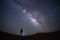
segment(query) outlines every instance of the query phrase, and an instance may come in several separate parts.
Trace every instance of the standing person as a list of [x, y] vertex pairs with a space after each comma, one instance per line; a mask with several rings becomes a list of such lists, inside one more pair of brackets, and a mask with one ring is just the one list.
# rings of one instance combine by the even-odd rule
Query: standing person
[[20, 36], [19, 40], [22, 40], [22, 35], [23, 29], [21, 29], [20, 32]]
[[21, 29], [20, 32], [20, 36], [22, 36], [23, 29]]

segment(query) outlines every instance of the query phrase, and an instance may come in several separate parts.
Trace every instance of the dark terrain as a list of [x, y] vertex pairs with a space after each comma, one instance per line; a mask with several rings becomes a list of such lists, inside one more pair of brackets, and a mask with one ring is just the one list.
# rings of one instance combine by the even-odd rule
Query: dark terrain
[[59, 40], [60, 38], [60, 34], [59, 36], [60, 32], [60, 31], [57, 31], [49, 33], [38, 33], [33, 35], [27, 36], [21, 36], [23, 37], [16, 35], [10, 34], [0, 31], [0, 40]]

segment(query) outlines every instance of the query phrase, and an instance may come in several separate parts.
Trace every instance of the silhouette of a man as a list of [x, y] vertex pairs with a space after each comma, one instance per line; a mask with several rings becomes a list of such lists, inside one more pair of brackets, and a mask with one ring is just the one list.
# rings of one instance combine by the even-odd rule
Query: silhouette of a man
[[20, 35], [22, 36], [23, 29], [20, 30]]

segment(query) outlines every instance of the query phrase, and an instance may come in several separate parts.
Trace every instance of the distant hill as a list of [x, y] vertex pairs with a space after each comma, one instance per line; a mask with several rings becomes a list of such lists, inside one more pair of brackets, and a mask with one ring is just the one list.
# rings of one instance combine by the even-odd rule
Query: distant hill
[[18, 35], [9, 34], [4, 32], [0, 31], [0, 40], [59, 40], [60, 39], [60, 35], [58, 34], [60, 34], [60, 30], [58, 31], [47, 33], [39, 33], [32, 35], [26, 36], [22, 36], [22, 37]]

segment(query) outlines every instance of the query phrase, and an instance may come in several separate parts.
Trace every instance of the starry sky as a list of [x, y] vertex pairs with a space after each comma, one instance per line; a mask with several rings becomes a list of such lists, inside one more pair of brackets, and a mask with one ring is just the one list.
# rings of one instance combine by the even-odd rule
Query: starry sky
[[55, 30], [60, 30], [60, 13], [59, 15], [60, 11], [60, 1], [58, 0], [0, 0], [0, 10], [1, 8], [0, 15], [0, 20], [1, 18], [0, 23], [0, 31], [1, 31], [14, 34], [19, 35], [20, 35], [20, 29], [23, 28], [23, 34], [22, 32], [23, 37], [25, 35], [31, 35], [36, 33], [40, 33], [44, 32], [42, 33], [57, 31]]

